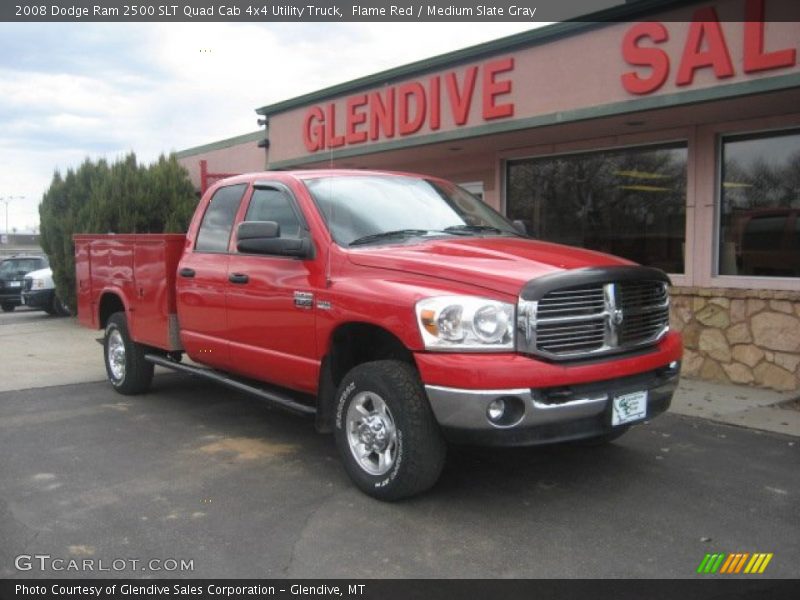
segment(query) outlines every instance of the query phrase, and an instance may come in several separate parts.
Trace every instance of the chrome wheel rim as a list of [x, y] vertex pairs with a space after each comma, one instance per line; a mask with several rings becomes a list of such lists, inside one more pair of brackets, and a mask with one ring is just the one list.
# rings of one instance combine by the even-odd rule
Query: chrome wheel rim
[[348, 409], [346, 419], [348, 444], [351, 452], [359, 466], [370, 475], [381, 476], [388, 472], [395, 464], [398, 448], [396, 426], [392, 415], [383, 399], [373, 392], [360, 392], [353, 399]]
[[109, 334], [108, 341], [108, 364], [113, 378], [118, 381], [123, 379], [125, 375], [125, 345], [119, 330], [115, 329]]

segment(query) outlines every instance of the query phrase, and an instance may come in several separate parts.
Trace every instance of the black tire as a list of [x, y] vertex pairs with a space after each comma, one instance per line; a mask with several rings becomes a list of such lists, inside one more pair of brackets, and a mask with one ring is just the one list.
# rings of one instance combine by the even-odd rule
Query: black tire
[[[125, 313], [119, 312], [110, 316], [106, 326], [104, 338], [104, 361], [108, 378], [115, 390], [123, 395], [133, 395], [145, 392], [149, 387], [153, 377], [154, 365], [146, 361], [144, 357], [144, 348], [132, 340], [128, 331]], [[122, 369], [118, 369], [121, 361]], [[113, 359], [110, 354], [114, 355]]]
[[16, 307], [16, 305], [12, 303], [3, 303], [0, 307], [1, 308], [3, 312], [5, 312], [9, 313], [14, 311]]
[[[432, 487], [440, 476], [446, 458], [446, 446], [417, 373], [408, 363], [392, 360], [381, 360], [362, 364], [352, 369], [343, 379], [338, 389], [335, 411], [334, 430], [337, 446], [348, 475], [364, 493], [381, 500], [392, 501], [416, 495]], [[389, 417], [383, 420], [392, 426], [367, 431], [364, 435], [393, 429], [386, 451], [363, 455], [361, 460], [371, 464], [388, 451], [395, 459], [382, 465], [374, 464], [376, 471], [391, 465], [386, 472], [370, 472], [354, 454], [356, 445], [351, 445], [351, 435], [357, 439], [366, 423], [363, 412], [350, 419], [349, 412], [354, 403], [364, 409], [373, 410], [377, 401], [383, 402]]]
[[603, 435], [577, 440], [573, 442], [576, 445], [586, 447], [596, 447], [606, 445], [611, 443], [622, 436], [629, 430], [629, 426], [623, 426]]
[[71, 316], [71, 312], [68, 306], [54, 293], [50, 308], [47, 312], [52, 315], [62, 317]]

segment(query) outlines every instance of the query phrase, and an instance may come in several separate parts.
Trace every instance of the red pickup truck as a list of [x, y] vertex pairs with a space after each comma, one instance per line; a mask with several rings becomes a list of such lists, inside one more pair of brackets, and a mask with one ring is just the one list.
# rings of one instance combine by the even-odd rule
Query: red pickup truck
[[635, 424], [667, 410], [677, 384], [682, 350], [680, 335], [669, 330], [669, 280], [663, 272], [601, 253], [534, 240], [495, 211], [451, 182], [412, 174], [359, 171], [324, 170], [249, 174], [225, 179], [209, 189], [200, 202], [186, 235], [75, 235], [79, 319], [87, 326], [104, 329], [104, 355], [108, 378], [118, 393], [137, 394], [149, 389], [155, 364], [185, 371], [249, 393], [291, 411], [314, 416], [318, 430], [333, 433], [347, 473], [360, 489], [385, 501], [410, 496], [431, 487], [440, 475], [448, 442], [496, 445], [526, 445], [578, 440], [608, 442]]

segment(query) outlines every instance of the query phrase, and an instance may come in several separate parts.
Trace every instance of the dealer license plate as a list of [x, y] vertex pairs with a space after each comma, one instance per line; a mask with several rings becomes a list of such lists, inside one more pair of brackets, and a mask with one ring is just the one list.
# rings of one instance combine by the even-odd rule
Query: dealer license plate
[[612, 413], [612, 426], [622, 425], [627, 423], [644, 419], [647, 412], [647, 391], [640, 391], [617, 396], [613, 398]]
[[17, 281], [11, 281], [8, 283], [9, 287], [21, 287], [21, 282]]

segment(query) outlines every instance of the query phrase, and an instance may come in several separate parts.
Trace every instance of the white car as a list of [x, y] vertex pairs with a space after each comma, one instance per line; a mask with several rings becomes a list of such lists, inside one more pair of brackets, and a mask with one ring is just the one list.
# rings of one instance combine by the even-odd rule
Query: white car
[[51, 315], [58, 316], [66, 316], [70, 315], [70, 311], [68, 307], [58, 296], [55, 290], [55, 285], [52, 276], [52, 271], [49, 267], [30, 272], [25, 275], [22, 292], [22, 304], [31, 308], [40, 309]]

